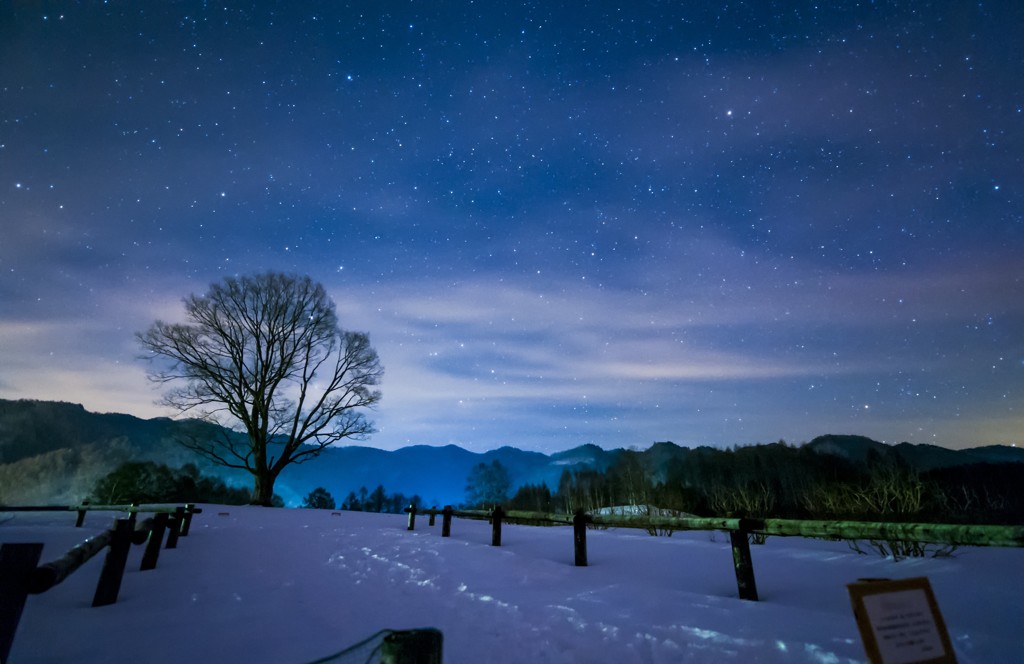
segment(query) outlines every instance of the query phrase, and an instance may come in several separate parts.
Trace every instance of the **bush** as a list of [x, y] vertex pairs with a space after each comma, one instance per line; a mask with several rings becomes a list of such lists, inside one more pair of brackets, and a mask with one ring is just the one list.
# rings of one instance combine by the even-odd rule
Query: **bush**
[[332, 495], [323, 487], [317, 487], [306, 496], [302, 505], [303, 508], [319, 509], [328, 509], [332, 510], [336, 508], [336, 502]]
[[248, 490], [229, 487], [219, 478], [201, 475], [195, 464], [187, 464], [179, 469], [173, 469], [164, 464], [148, 461], [123, 463], [96, 483], [88, 499], [91, 503], [112, 504], [180, 502], [240, 505], [249, 503], [251, 495]]

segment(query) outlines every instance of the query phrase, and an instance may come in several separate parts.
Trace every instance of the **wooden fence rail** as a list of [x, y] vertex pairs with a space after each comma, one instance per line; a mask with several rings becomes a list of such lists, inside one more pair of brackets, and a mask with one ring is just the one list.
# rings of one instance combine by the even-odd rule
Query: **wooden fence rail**
[[190, 503], [184, 505], [158, 504], [140, 505], [136, 503], [128, 504], [94, 505], [86, 501], [79, 505], [65, 506], [44, 505], [40, 506], [8, 506], [0, 505], [0, 512], [75, 511], [78, 515], [75, 527], [82, 527], [87, 512], [92, 511], [117, 512], [129, 512], [129, 518], [135, 519], [138, 513], [176, 513], [180, 512], [184, 521], [183, 533], [187, 535], [193, 514], [201, 513], [203, 511]]
[[768, 519], [753, 521], [753, 531], [764, 535], [809, 537], [850, 540], [863, 539], [973, 546], [1024, 547], [1024, 526], [909, 523]]
[[911, 523], [702, 517], [678, 517], [651, 515], [619, 515], [589, 514], [579, 511], [573, 515], [511, 510], [506, 512], [500, 506], [492, 510], [455, 510], [450, 506], [420, 510], [411, 505], [404, 511], [409, 513], [409, 530], [413, 530], [416, 513], [429, 514], [432, 527], [436, 513], [444, 515], [442, 537], [450, 536], [451, 517], [489, 520], [492, 525], [492, 545], [501, 546], [501, 526], [504, 521], [528, 525], [573, 525], [575, 566], [588, 566], [586, 527], [603, 527], [678, 530], [724, 531], [729, 533], [738, 590], [740, 599], [757, 601], [758, 597], [750, 548], [750, 536], [793, 536], [842, 540], [876, 540], [975, 546], [1024, 547], [1024, 526], [1010, 525], [978, 525]]
[[[86, 510], [130, 512], [130, 517], [116, 519], [112, 527], [74, 546], [61, 557], [40, 565], [43, 543], [4, 543], [0, 548], [0, 662], [6, 662], [28, 595], [46, 592], [63, 581], [103, 550], [108, 550], [93, 599], [93, 607], [116, 603], [131, 544], [147, 544], [140, 567], [142, 571], [155, 569], [165, 530], [168, 534], [166, 548], [175, 548], [179, 536], [187, 536], [192, 515], [202, 511], [193, 505], [181, 506], [90, 506]], [[12, 508], [4, 506], [0, 511], [78, 511], [82, 506], [63, 507], [37, 506]], [[154, 512], [154, 516], [137, 523], [138, 512]]]

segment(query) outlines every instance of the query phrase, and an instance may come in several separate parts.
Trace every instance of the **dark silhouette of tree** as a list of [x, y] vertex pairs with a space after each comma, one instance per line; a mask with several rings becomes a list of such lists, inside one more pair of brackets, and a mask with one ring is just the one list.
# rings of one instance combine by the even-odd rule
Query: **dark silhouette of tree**
[[410, 498], [400, 492], [388, 494], [383, 485], [378, 485], [371, 494], [365, 487], [361, 487], [359, 492], [363, 498], [358, 497], [355, 491], [350, 491], [342, 503], [341, 509], [351, 511], [360, 511], [394, 513], [402, 513], [411, 504], [415, 505], [419, 510], [422, 506], [422, 498], [418, 495], [414, 495]]
[[380, 513], [385, 511], [385, 508], [388, 502], [388, 496], [383, 486], [384, 485], [378, 485], [370, 495], [368, 499], [368, 504], [364, 509], [368, 511]]
[[542, 512], [551, 512], [553, 508], [553, 503], [550, 490], [546, 484], [543, 483], [538, 485], [528, 484], [519, 487], [516, 493], [508, 502], [508, 509]]
[[390, 513], [402, 513], [410, 504], [415, 505], [417, 509], [420, 509], [422, 501], [419, 495], [415, 495], [411, 498], [400, 492], [388, 496], [386, 511]]
[[162, 401], [182, 413], [190, 413], [244, 434], [188, 440], [183, 444], [216, 463], [250, 472], [255, 477], [251, 503], [271, 506], [274, 482], [285, 467], [314, 458], [326, 447], [347, 438], [365, 439], [374, 429], [361, 410], [376, 404], [382, 395], [372, 388], [378, 384], [384, 371], [365, 333], [347, 332], [339, 327], [334, 305], [321, 285], [308, 278], [270, 272], [215, 282], [204, 295], [191, 295], [184, 300], [188, 324], [157, 322], [136, 337], [151, 359], [170, 359], [169, 365], [153, 364], [149, 375], [156, 383], [173, 385]]
[[642, 506], [650, 504], [653, 487], [643, 466], [641, 453], [631, 450], [623, 450], [608, 469], [607, 473], [611, 486], [613, 505], [621, 505]]
[[508, 472], [496, 458], [489, 464], [481, 462], [474, 467], [468, 475], [466, 488], [467, 504], [472, 507], [503, 504], [508, 498], [511, 482]]
[[929, 485], [934, 487], [936, 510], [944, 520], [956, 523], [1024, 523], [1024, 491], [1019, 490], [1024, 484], [1024, 463], [1007, 463], [1001, 464], [981, 463], [964, 466], [934, 469], [923, 475], [922, 479]]
[[[226, 504], [245, 504], [250, 496], [246, 490], [229, 487], [219, 478], [201, 475], [194, 464], [187, 464], [177, 471], [163, 464], [148, 461], [144, 462], [126, 462], [96, 482], [89, 497], [90, 502], [102, 504], [112, 504], [182, 502]], [[276, 504], [284, 504], [278, 496], [272, 496]]]
[[362, 504], [354, 491], [350, 491], [342, 503], [341, 509], [351, 511], [362, 511]]
[[560, 478], [558, 490], [559, 503], [566, 513], [573, 513], [581, 509], [586, 512], [613, 505], [611, 493], [611, 483], [607, 474], [590, 468], [581, 468], [575, 471], [565, 469]]
[[317, 487], [308, 494], [304, 499], [302, 507], [314, 509], [335, 509], [336, 505], [335, 500], [331, 494], [323, 487]]
[[90, 496], [90, 501], [105, 504], [152, 503], [172, 498], [175, 493], [175, 480], [173, 472], [168, 466], [151, 462], [128, 462], [122, 464], [97, 482]]

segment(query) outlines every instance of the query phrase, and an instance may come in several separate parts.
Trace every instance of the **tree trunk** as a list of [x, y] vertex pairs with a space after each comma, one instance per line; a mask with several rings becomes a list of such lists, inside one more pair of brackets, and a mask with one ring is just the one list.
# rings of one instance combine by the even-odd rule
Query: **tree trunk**
[[275, 478], [273, 474], [268, 470], [260, 469], [253, 473], [254, 477], [254, 486], [250, 502], [250, 504], [270, 507], [273, 506], [273, 489]]

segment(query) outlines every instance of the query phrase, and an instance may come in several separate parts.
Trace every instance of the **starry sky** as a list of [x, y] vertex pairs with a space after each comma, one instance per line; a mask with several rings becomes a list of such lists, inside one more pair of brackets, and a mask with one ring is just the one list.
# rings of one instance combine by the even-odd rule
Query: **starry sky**
[[0, 8], [0, 397], [73, 401], [100, 412], [164, 415], [134, 336], [157, 319], [183, 321], [181, 298], [227, 276], [271, 270], [307, 274], [327, 287], [346, 329], [367, 331], [386, 368], [372, 446], [455, 443], [478, 452], [508, 444], [549, 453], [582, 444], [644, 448], [656, 441], [725, 446], [844, 433], [952, 447], [1019, 443], [1024, 433], [1024, 5], [1016, 0], [985, 2], [654, 2], [475, 1], [229, 2], [1, 3]]

